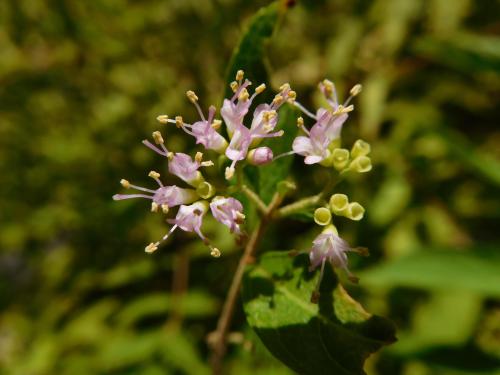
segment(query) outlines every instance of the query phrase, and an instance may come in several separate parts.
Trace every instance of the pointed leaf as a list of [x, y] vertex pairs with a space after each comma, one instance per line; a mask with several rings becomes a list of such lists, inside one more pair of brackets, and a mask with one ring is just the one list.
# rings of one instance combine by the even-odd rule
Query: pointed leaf
[[306, 253], [293, 258], [285, 252], [269, 252], [262, 256], [259, 263], [250, 267], [245, 276], [243, 287], [244, 306], [249, 324], [253, 327], [267, 348], [279, 359], [291, 368], [301, 374], [334, 374], [341, 375], [364, 374], [363, 367], [365, 359], [384, 345], [395, 341], [394, 327], [390, 321], [370, 314], [363, 309], [359, 303], [352, 299], [338, 282], [331, 268], [326, 266], [324, 278], [321, 284], [319, 304], [314, 304], [309, 301], [319, 278], [319, 272], [308, 272], [309, 260]]

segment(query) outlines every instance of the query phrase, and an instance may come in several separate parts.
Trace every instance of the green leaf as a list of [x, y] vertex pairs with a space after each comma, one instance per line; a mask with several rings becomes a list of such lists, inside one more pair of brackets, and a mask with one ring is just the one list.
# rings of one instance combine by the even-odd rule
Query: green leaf
[[500, 254], [494, 249], [471, 249], [466, 251], [425, 250], [375, 267], [361, 274], [362, 279], [365, 284], [385, 286], [401, 286], [423, 288], [435, 290], [449, 290], [449, 289], [473, 291], [485, 296], [500, 297]]
[[285, 252], [269, 252], [262, 256], [259, 263], [249, 267], [243, 282], [243, 294], [245, 311], [249, 323], [255, 330], [265, 345], [274, 355], [288, 366], [301, 374], [335, 374], [339, 375], [364, 374], [363, 365], [367, 357], [385, 344], [395, 341], [394, 325], [386, 319], [371, 315], [363, 309], [359, 303], [352, 299], [338, 282], [331, 268], [327, 266], [321, 285], [319, 303], [315, 305], [309, 301], [318, 281], [319, 272], [308, 272], [309, 260], [305, 253], [293, 258]]
[[[278, 183], [283, 180], [289, 175], [293, 160], [293, 157], [283, 157], [267, 165], [258, 167], [259, 177], [259, 193], [264, 202], [269, 203], [277, 188]], [[267, 146], [271, 148], [275, 156], [288, 151], [292, 150], [292, 144], [298, 129], [296, 125], [298, 114], [296, 110], [291, 106], [286, 103], [279, 111], [279, 119], [276, 128], [284, 130], [284, 135], [278, 139], [269, 139], [262, 143], [263, 146]]]
[[[280, 4], [276, 1], [267, 6], [262, 8], [252, 17], [247, 28], [232, 55], [227, 71], [226, 82], [230, 82], [234, 80], [236, 72], [240, 69], [245, 70], [245, 76], [256, 85], [268, 81], [266, 67], [264, 61], [265, 52], [264, 50], [266, 43], [272, 35], [278, 22], [280, 13]], [[228, 87], [224, 96], [228, 97], [232, 96], [232, 91]]]

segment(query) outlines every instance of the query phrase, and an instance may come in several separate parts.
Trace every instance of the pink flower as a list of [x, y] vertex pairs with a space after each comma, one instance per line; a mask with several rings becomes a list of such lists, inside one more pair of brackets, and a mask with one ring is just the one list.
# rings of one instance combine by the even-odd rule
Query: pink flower
[[243, 81], [245, 82], [239, 84], [231, 99], [224, 99], [222, 108], [221, 109], [221, 115], [226, 125], [228, 133], [231, 137], [236, 130], [238, 126], [243, 123], [243, 119], [250, 107], [255, 96], [255, 94], [250, 97], [248, 96], [247, 87], [252, 83], [248, 80]]
[[361, 91], [361, 86], [357, 85], [351, 89], [351, 95], [343, 105], [338, 104], [337, 96], [334, 84], [326, 79], [318, 85], [331, 108], [319, 108], [315, 114], [309, 111], [299, 103], [295, 101], [294, 105], [298, 107], [301, 111], [309, 117], [316, 120], [310, 131], [305, 128], [301, 117], [299, 125], [306, 134], [306, 136], [300, 136], [295, 139], [293, 145], [293, 151], [284, 155], [295, 153], [304, 156], [306, 164], [313, 164], [318, 163], [326, 159], [330, 154], [329, 147], [332, 142], [340, 138], [342, 127], [348, 117], [348, 113], [354, 109], [353, 105], [348, 105], [352, 98]]
[[202, 220], [208, 209], [208, 205], [206, 201], [198, 201], [188, 206], [184, 205], [181, 205], [175, 218], [176, 219], [169, 219], [168, 222], [174, 225], [167, 235], [163, 238], [165, 239], [178, 227], [184, 231], [197, 233], [206, 244], [207, 240], [201, 231]]
[[243, 207], [241, 203], [236, 199], [231, 197], [225, 198], [227, 197], [216, 196], [210, 204], [210, 208], [213, 216], [216, 220], [225, 225], [230, 229], [230, 232], [240, 235], [241, 233], [240, 225], [243, 221], [245, 217], [243, 214]]
[[163, 186], [156, 175], [153, 174], [157, 172], [151, 172], [149, 176], [154, 176], [155, 180], [159, 183], [160, 187], [155, 190], [145, 188], [135, 185], [130, 184], [128, 181], [124, 180], [120, 181], [125, 188], [131, 188], [148, 193], [146, 194], [117, 194], [113, 195], [113, 200], [121, 200], [135, 198], [141, 198], [150, 199], [152, 202], [152, 210], [155, 212], [160, 205], [165, 212], [172, 207], [193, 202], [199, 198], [194, 189], [186, 189], [175, 186]]
[[174, 153], [168, 163], [168, 169], [170, 173], [175, 175], [184, 181], [189, 184], [193, 184], [199, 179], [199, 175], [198, 170], [201, 166], [200, 162], [192, 159], [189, 155], [182, 153]]

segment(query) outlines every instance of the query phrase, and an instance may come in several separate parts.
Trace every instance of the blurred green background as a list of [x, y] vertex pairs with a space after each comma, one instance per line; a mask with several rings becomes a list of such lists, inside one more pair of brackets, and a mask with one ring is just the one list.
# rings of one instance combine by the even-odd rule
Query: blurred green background
[[[269, 1], [123, 0], [2, 0], [0, 10], [0, 374], [32, 375], [59, 374], [208, 374], [206, 335], [213, 330], [240, 251], [225, 228], [207, 219], [205, 231], [223, 251], [224, 256], [215, 261], [195, 238], [180, 232], [153, 256], [144, 255], [143, 246], [164, 234], [166, 227], [160, 216], [149, 213], [147, 201], [112, 202], [111, 195], [121, 190], [118, 182], [123, 176], [144, 186], [149, 169], [166, 170], [163, 161], [139, 143], [160, 127], [155, 121], [157, 114], [182, 115], [189, 122], [197, 116], [183, 93], [194, 88], [204, 107], [220, 103], [227, 63], [248, 18]], [[362, 223], [338, 222], [339, 231], [352, 243], [370, 247], [372, 257], [352, 260], [352, 268], [361, 278], [360, 286], [349, 288], [370, 311], [392, 318], [398, 326], [399, 342], [369, 359], [366, 371], [370, 374], [500, 374], [500, 128], [500, 0], [441, 0], [303, 0], [290, 9], [266, 50], [272, 88], [289, 81], [302, 102], [310, 107], [320, 103], [316, 83], [326, 77], [336, 82], [341, 95], [359, 81], [365, 87], [344, 130], [347, 146], [360, 137], [372, 143], [374, 172], [347, 181], [342, 190], [368, 208]], [[238, 307], [227, 362], [228, 374], [290, 374], [289, 370], [271, 357], [244, 324], [244, 315]], [[309, 223], [291, 222], [272, 227], [264, 241], [264, 249], [307, 248], [318, 229]], [[174, 128], [162, 129], [169, 145], [177, 151], [192, 149], [192, 140]], [[296, 182], [309, 186], [296, 194], [296, 198], [319, 187], [327, 171], [318, 166]], [[304, 172], [302, 158], [296, 158], [294, 170]], [[302, 236], [290, 239], [289, 229]]]

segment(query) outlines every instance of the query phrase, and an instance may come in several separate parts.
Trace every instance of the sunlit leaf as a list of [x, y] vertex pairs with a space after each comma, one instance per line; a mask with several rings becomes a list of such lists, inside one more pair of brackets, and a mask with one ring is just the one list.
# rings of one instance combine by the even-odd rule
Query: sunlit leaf
[[301, 374], [364, 374], [363, 367], [365, 359], [384, 345], [395, 341], [394, 328], [391, 322], [366, 312], [359, 303], [352, 299], [338, 282], [330, 267], [326, 268], [325, 276], [321, 284], [319, 304], [314, 304], [309, 301], [318, 280], [319, 272], [313, 273], [308, 272], [309, 261], [307, 255], [303, 254], [293, 258], [285, 252], [270, 252], [262, 256], [259, 263], [250, 267], [244, 280], [243, 290], [244, 306], [248, 321], [271, 352], [288, 366]]

